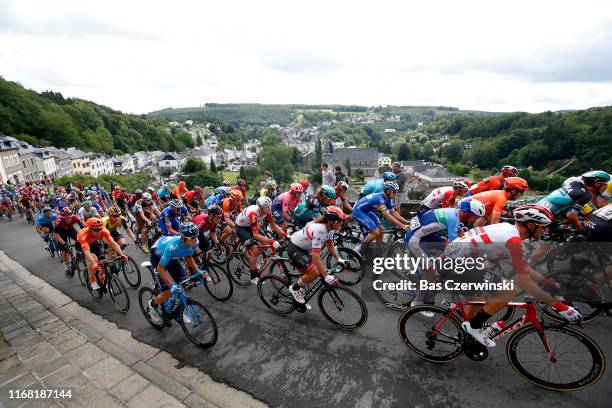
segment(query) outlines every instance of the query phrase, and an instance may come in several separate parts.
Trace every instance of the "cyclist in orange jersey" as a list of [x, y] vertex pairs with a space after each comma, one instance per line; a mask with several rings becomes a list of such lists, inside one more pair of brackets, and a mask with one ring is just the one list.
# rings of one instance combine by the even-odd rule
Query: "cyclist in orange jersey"
[[482, 203], [485, 207], [486, 212], [485, 216], [478, 219], [474, 224], [475, 227], [487, 224], [494, 224], [499, 223], [502, 211], [505, 207], [508, 200], [516, 200], [522, 197], [523, 193], [528, 189], [528, 183], [524, 179], [516, 177], [510, 177], [505, 180], [505, 188], [501, 190], [486, 191], [472, 196], [473, 199], [476, 199]]

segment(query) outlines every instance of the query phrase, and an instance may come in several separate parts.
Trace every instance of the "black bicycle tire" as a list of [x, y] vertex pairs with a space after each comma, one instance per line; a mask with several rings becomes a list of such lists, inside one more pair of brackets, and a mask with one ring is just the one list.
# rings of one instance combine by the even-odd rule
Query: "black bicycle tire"
[[[600, 307], [594, 307], [592, 312], [588, 313], [584, 313], [584, 309], [578, 309], [581, 311], [582, 317], [581, 323], [589, 323], [601, 317], [604, 313], [604, 305]], [[561, 323], [565, 323], [568, 321], [562, 318], [547, 305], [541, 303], [537, 303], [536, 306], [550, 320]], [[584, 302], [571, 296], [566, 295], [564, 302], [567, 303], [582, 303], [589, 304], [592, 302]], [[581, 278], [580, 283], [576, 283], [575, 286], [580, 286], [586, 284], [589, 280], [598, 281], [595, 279]], [[603, 301], [605, 302], [607, 294], [603, 296]]]
[[[110, 274], [112, 275], [108, 278], [107, 287], [110, 297], [113, 303], [118, 309], [121, 313], [128, 313], [130, 306], [130, 299], [127, 290], [116, 274]], [[122, 294], [122, 295], [125, 299], [125, 306], [119, 307], [116, 300], [117, 295], [113, 291], [118, 288], [119, 288]]]
[[[277, 314], [282, 315], [287, 315], [291, 313], [295, 308], [294, 302], [292, 296], [288, 292], [288, 286], [290, 283], [285, 277], [281, 277], [274, 275], [268, 275], [259, 280], [257, 287], [257, 290], [259, 297], [266, 307], [267, 307]], [[287, 288], [287, 294], [280, 294], [284, 297], [291, 301], [286, 303], [291, 305], [288, 310], [280, 310], [275, 308], [264, 296], [262, 288], [267, 285], [272, 285], [270, 286], [280, 285], [285, 288]], [[275, 287], [277, 292], [278, 292], [278, 288]], [[272, 282], [276, 281], [276, 284], [272, 283]]]
[[211, 347], [215, 345], [218, 339], [218, 328], [215, 320], [213, 316], [208, 309], [198, 302], [192, 299], [188, 298], [186, 303], [196, 305], [204, 310], [209, 319], [212, 324], [214, 334], [210, 341], [205, 342], [201, 342], [193, 337], [186, 328], [185, 323], [182, 316], [184, 308], [182, 304], [178, 311], [179, 322], [182, 329], [188, 339], [197, 346], [206, 349]]
[[516, 352], [519, 342], [530, 332], [537, 332], [536, 328], [530, 325], [519, 329], [509, 338], [506, 348], [506, 352], [509, 364], [519, 375], [528, 381], [540, 387], [553, 390], [562, 391], [572, 391], [586, 388], [596, 383], [602, 376], [605, 371], [605, 358], [603, 353], [597, 343], [588, 336], [581, 332], [572, 328], [565, 326], [565, 327], [549, 325], [545, 325], [543, 329], [550, 331], [564, 332], [570, 335], [585, 345], [593, 358], [593, 365], [589, 373], [581, 380], [570, 383], [557, 385], [539, 379], [535, 379], [533, 375], [521, 365], [517, 358]]
[[[324, 287], [320, 292], [317, 301], [322, 314], [330, 322], [340, 329], [351, 331], [359, 329], [367, 322], [368, 314], [367, 306], [362, 298], [355, 292], [348, 288], [341, 286], [335, 286], [332, 288]], [[355, 299], [360, 306], [362, 314], [360, 318], [356, 323], [349, 325], [342, 324], [333, 319], [329, 313], [325, 309], [323, 305], [323, 299], [326, 294], [330, 296], [331, 288], [337, 292], [344, 292]]]
[[[335, 274], [341, 284], [347, 286], [353, 286], [359, 283], [363, 279], [364, 271], [362, 267], [362, 259], [360, 255], [355, 251], [349, 248], [343, 247], [336, 247], [337, 251], [340, 258], [348, 259], [347, 254], [355, 259], [359, 260], [359, 266], [358, 271], [351, 271], [357, 275], [357, 280], [346, 280], [341, 277], [347, 275], [342, 275], [342, 272]], [[329, 253], [326, 260], [326, 266], [329, 272], [332, 267], [332, 257]], [[345, 255], [344, 257], [342, 254], [343, 252]]]
[[[162, 330], [165, 326], [162, 322], [161, 324], [157, 324], [153, 322], [148, 314], [144, 308], [148, 308], [148, 304], [150, 299], [154, 296], [154, 291], [149, 287], [144, 286], [140, 288], [138, 293], [138, 297], [140, 309], [143, 315], [149, 324], [158, 330]], [[146, 293], [150, 293], [150, 296], [143, 299]], [[145, 302], [143, 305], [143, 301]], [[160, 307], [162, 306], [157, 306]]]
[[[226, 265], [226, 270], [229, 274], [231, 278], [238, 286], [243, 287], [248, 287], [250, 284], [250, 270], [248, 266], [248, 259], [244, 253], [238, 252], [234, 252], [227, 256]], [[230, 264], [231, 259], [235, 257], [240, 257], [242, 261], [242, 267], [247, 270], [243, 271], [232, 271]], [[240, 273], [240, 276], [244, 275], [249, 279], [239, 279], [236, 273]]]
[[213, 293], [210, 288], [211, 283], [204, 279], [204, 286], [207, 291], [212, 297], [218, 301], [224, 302], [231, 298], [233, 291], [233, 281], [227, 272], [223, 267], [209, 264], [206, 268], [209, 274], [214, 281], [215, 277], [215, 273], [219, 277], [224, 277], [229, 283], [229, 292], [224, 296], [220, 297]]
[[[137, 262], [130, 256], [128, 256], [128, 261], [123, 262], [122, 265], [122, 272], [125, 279], [129, 286], [135, 289], [139, 287], [141, 283], [142, 279], [141, 272]], [[126, 268], [128, 264], [132, 264], [134, 268], [137, 279], [135, 285], [128, 277], [128, 275], [126, 271]]]
[[[432, 362], [439, 363], [445, 363], [453, 361], [461, 357], [464, 353], [463, 344], [465, 341], [465, 334], [461, 327], [461, 323], [455, 314], [448, 316], [449, 310], [435, 305], [419, 305], [408, 309], [401, 315], [398, 321], [398, 334], [406, 346], [419, 357]], [[447, 316], [447, 320], [453, 323], [457, 329], [458, 335], [459, 336], [456, 351], [453, 353], [449, 353], [448, 357], [441, 358], [436, 356], [429, 355], [422, 350], [411, 343], [408, 339], [406, 333], [406, 321], [413, 316], [420, 317], [420, 312], [428, 312], [428, 311]]]

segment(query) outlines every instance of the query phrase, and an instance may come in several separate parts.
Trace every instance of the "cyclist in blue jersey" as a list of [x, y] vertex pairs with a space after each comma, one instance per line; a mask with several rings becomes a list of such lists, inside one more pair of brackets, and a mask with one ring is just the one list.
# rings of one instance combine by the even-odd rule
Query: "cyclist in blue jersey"
[[158, 272], [153, 274], [153, 280], [159, 287], [161, 293], [149, 302], [150, 317], [157, 323], [161, 323], [163, 320], [157, 308], [161, 304], [170, 297], [172, 292], [179, 289], [177, 284], [187, 278], [185, 270], [180, 260], [183, 257], [186, 266], [190, 269], [192, 275], [199, 269], [193, 257], [199, 253], [198, 242], [199, 231], [197, 226], [191, 222], [181, 223], [178, 229], [180, 236], [166, 236], [159, 238], [151, 248], [150, 257], [151, 267]]
[[212, 195], [206, 199], [205, 204], [205, 208], [207, 209], [211, 206], [216, 205], [220, 205], [223, 199], [229, 197], [231, 193], [231, 188], [226, 186], [222, 186], [214, 189]]
[[161, 189], [158, 190], [157, 195], [159, 199], [163, 202], [167, 202], [172, 199], [171, 198], [171, 192], [172, 190], [168, 184], [164, 184]]
[[185, 217], [190, 219], [188, 209], [180, 203], [177, 199], [173, 199], [165, 209], [160, 214], [158, 225], [163, 235], [168, 236], [174, 236], [179, 235], [178, 228], [180, 224], [180, 217]]
[[53, 207], [58, 213], [62, 213], [63, 208], [68, 206], [68, 202], [67, 195], [63, 193], [59, 195], [59, 196], [55, 201], [53, 205]]
[[387, 221], [407, 231], [409, 228], [409, 222], [400, 215], [395, 209], [393, 202], [395, 200], [399, 186], [394, 182], [388, 182], [383, 185], [383, 192], [369, 195], [358, 200], [355, 204], [352, 214], [362, 229], [368, 235], [364, 238], [363, 243], [368, 243], [373, 241], [382, 242], [383, 234], [383, 227], [376, 212], [380, 212]]
[[49, 234], [54, 232], [54, 223], [58, 216], [54, 213], [50, 207], [44, 207], [41, 213], [37, 218], [35, 224], [35, 229], [37, 233], [41, 236], [44, 242], [45, 249], [48, 249]]
[[368, 195], [382, 192], [384, 183], [391, 181], [395, 181], [396, 177], [394, 173], [390, 172], [385, 172], [382, 179], [378, 179], [367, 183], [362, 189], [359, 195], [359, 198], [362, 198]]

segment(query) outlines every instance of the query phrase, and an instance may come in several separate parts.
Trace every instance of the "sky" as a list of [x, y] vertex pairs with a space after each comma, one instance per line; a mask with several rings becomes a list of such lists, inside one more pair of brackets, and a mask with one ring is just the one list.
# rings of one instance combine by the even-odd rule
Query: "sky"
[[199, 106], [209, 102], [226, 103], [277, 103], [383, 105], [438, 105], [489, 111], [520, 111], [535, 112], [612, 105], [612, 1], [477, 1], [389, 1], [295, 0], [225, 1], [45, 0], [0, 0], [0, 76], [37, 91], [54, 90], [65, 96], [83, 98], [130, 113], [144, 113], [169, 107]]

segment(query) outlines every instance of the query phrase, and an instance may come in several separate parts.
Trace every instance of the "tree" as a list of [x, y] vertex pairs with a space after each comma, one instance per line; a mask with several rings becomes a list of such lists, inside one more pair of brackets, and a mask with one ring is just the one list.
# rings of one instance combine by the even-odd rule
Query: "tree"
[[347, 174], [350, 178], [352, 175], [352, 171], [350, 158], [348, 157], [347, 157], [345, 162], [345, 166], [347, 173]]
[[212, 156], [211, 155], [210, 161], [210, 165], [209, 169], [211, 172], [215, 172], [217, 171], [215, 163]]
[[216, 173], [211, 172], [206, 170], [201, 170], [201, 171], [191, 174], [185, 179], [188, 188], [192, 188], [197, 185], [202, 186], [210, 186], [212, 187], [221, 185], [223, 181], [220, 176]]
[[442, 150], [442, 156], [448, 159], [449, 162], [453, 163], [457, 163], [460, 161], [463, 154], [463, 147], [462, 143], [455, 141], [446, 146]]
[[315, 158], [312, 164], [312, 170], [316, 173], [319, 169], [320, 165], [322, 161], [322, 149], [321, 142], [319, 138], [317, 138], [315, 142]]
[[397, 160], [399, 161], [403, 161], [410, 160], [411, 158], [411, 153], [408, 144], [404, 143], [403, 143], [399, 145], [399, 148], [397, 156]]
[[430, 143], [426, 143], [423, 148], [422, 152], [421, 153], [421, 157], [425, 160], [429, 160], [435, 153], [431, 144]]
[[299, 166], [301, 163], [302, 156], [301, 153], [297, 147], [292, 147], [291, 152], [291, 164], [295, 167]]
[[200, 136], [199, 134], [196, 138], [196, 146], [202, 146], [203, 142], [201, 134]]
[[205, 169], [205, 166], [203, 162], [200, 158], [196, 157], [189, 157], [185, 162], [182, 168], [182, 172], [185, 173], [189, 174], [201, 171]]
[[287, 145], [281, 144], [276, 146], [263, 146], [261, 153], [261, 168], [264, 170], [271, 171], [278, 182], [285, 184], [293, 181], [294, 169], [290, 162], [291, 152]]
[[333, 153], [334, 149], [333, 150], [333, 145], [331, 141], [328, 141], [328, 149], [329, 153]]

